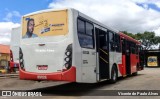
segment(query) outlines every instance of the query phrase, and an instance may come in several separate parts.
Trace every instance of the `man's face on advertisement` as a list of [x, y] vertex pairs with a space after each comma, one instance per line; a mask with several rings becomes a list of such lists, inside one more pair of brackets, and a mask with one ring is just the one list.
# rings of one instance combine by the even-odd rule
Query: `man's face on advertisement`
[[28, 25], [28, 29], [30, 33], [33, 33], [34, 29], [34, 21], [30, 21]]

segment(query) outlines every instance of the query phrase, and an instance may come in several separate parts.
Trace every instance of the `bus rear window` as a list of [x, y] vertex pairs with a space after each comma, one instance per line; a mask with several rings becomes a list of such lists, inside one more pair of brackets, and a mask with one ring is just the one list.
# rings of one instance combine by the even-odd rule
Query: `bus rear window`
[[68, 33], [67, 10], [62, 10], [60, 11], [52, 11], [43, 13], [35, 14], [23, 17], [22, 28], [22, 38], [34, 38], [38, 37], [51, 36], [66, 35]]

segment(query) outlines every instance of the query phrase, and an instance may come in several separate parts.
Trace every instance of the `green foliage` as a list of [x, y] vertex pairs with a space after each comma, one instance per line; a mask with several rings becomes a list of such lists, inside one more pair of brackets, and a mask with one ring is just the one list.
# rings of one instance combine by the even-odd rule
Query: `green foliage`
[[126, 31], [122, 31], [123, 33], [141, 42], [144, 47], [146, 50], [150, 49], [152, 45], [158, 45], [159, 42], [160, 44], [160, 36], [155, 36], [155, 33], [154, 32], [150, 32], [146, 31], [143, 33], [136, 33], [138, 34], [129, 33]]
[[133, 33], [129, 33], [126, 31], [122, 31], [123, 33], [135, 39], [135, 35]]

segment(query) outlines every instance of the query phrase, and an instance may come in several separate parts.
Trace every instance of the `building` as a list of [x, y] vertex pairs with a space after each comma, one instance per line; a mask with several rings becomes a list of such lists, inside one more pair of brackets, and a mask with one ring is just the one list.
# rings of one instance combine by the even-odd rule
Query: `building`
[[10, 47], [8, 45], [4, 45], [0, 44], [0, 65], [3, 69], [3, 67], [8, 67], [8, 63], [10, 60]]

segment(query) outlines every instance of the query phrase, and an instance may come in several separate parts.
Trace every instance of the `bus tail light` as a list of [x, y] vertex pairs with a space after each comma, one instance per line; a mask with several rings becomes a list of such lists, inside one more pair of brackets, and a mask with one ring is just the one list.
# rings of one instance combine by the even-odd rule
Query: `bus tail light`
[[23, 53], [20, 47], [19, 52], [19, 61], [21, 69], [24, 69], [24, 64]]
[[65, 53], [65, 59], [64, 57], [65, 64], [64, 65], [66, 69], [70, 69], [72, 64], [72, 44], [71, 44], [67, 46]]

